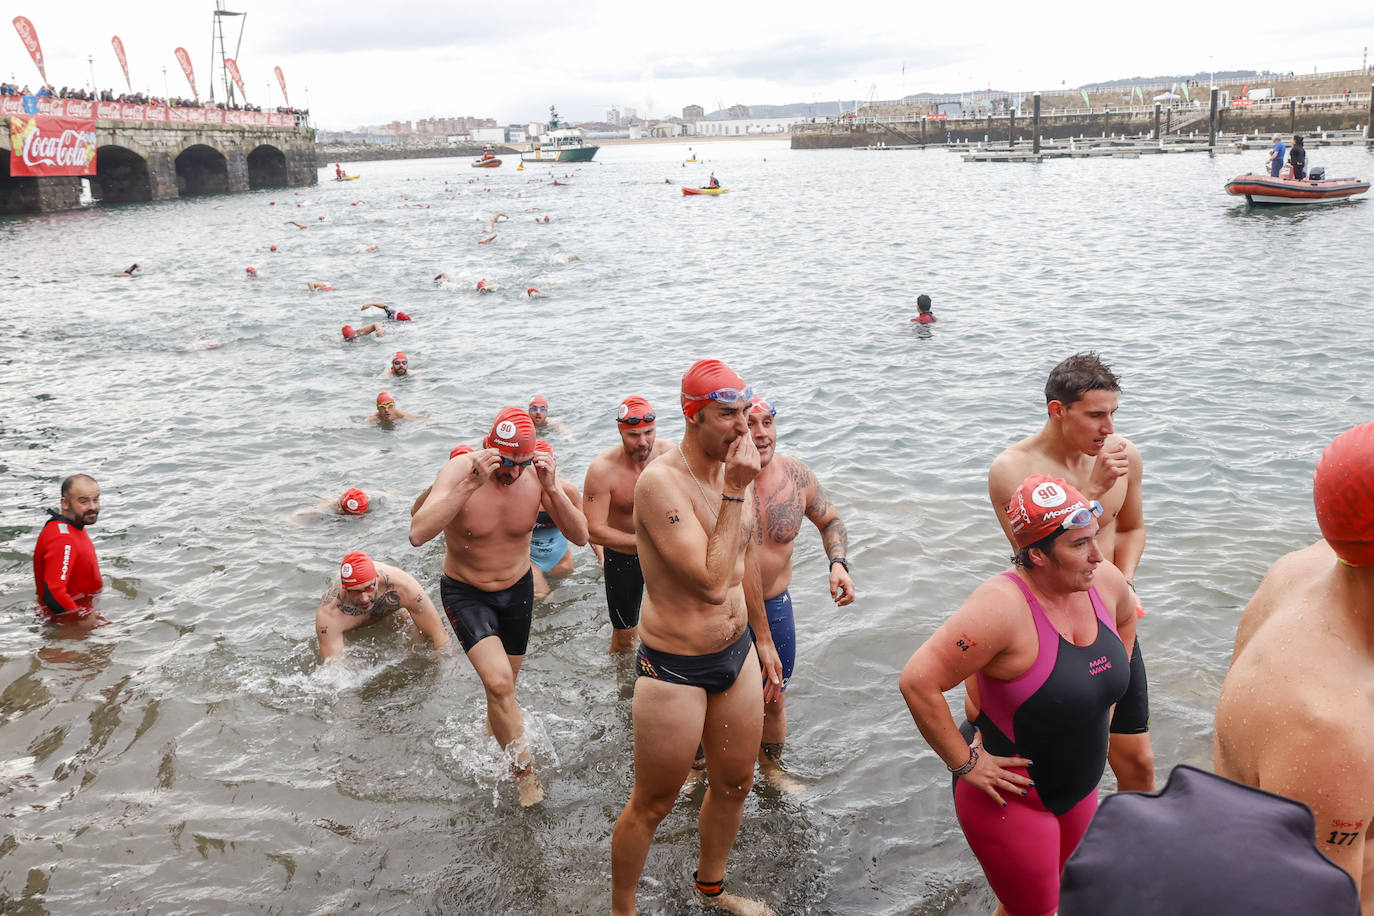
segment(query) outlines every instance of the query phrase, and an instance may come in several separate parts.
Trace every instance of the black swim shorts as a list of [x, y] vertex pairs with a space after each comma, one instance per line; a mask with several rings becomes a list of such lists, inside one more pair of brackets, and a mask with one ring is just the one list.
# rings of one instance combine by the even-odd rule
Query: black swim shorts
[[644, 582], [638, 555], [621, 553], [604, 547], [604, 576], [606, 596], [610, 619], [614, 629], [630, 629], [638, 626], [644, 587]]
[[481, 640], [493, 635], [499, 636], [507, 655], [522, 656], [526, 653], [532, 619], [533, 597], [533, 574], [532, 569], [513, 585], [500, 591], [488, 592], [445, 575], [441, 575], [441, 598], [445, 612], [465, 652], [469, 652]]
[[747, 627], [734, 642], [719, 652], [696, 656], [684, 656], [652, 650], [641, 642], [637, 654], [637, 676], [651, 678], [671, 683], [702, 688], [709, 694], [722, 693], [733, 685], [753, 646], [750, 632]]

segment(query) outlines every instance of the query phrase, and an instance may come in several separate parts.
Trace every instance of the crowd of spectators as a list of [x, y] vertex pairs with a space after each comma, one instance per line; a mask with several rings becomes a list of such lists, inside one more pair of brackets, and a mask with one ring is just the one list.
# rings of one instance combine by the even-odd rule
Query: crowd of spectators
[[[27, 84], [21, 89], [18, 85], [10, 83], [0, 83], [0, 96], [34, 96], [38, 98], [58, 98], [159, 106], [174, 108], [205, 108], [257, 112], [264, 111], [259, 105], [201, 101], [176, 97], [168, 99], [148, 96], [142, 93], [115, 93], [108, 89], [95, 94], [84, 89], [64, 87], [60, 90], [54, 90], [52, 86], [46, 84], [34, 93]], [[308, 111], [283, 106], [275, 109], [276, 113], [295, 115], [298, 125], [308, 118]]]

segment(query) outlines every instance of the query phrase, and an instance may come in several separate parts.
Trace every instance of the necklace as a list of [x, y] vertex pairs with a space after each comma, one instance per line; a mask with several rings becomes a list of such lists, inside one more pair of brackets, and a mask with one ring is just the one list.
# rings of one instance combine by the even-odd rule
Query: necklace
[[697, 486], [706, 504], [714, 519], [718, 519], [718, 512], [712, 505], [710, 500], [703, 486], [694, 473], [689, 462], [681, 448], [680, 444], [677, 444], [677, 448], [690, 475]]

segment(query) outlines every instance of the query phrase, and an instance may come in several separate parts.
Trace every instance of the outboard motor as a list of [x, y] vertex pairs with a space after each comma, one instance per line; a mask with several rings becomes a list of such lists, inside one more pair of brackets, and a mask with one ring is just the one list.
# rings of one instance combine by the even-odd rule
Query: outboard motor
[[1317, 181], [1325, 179], [1325, 167], [1315, 166], [1310, 169], [1307, 178], [1311, 180]]

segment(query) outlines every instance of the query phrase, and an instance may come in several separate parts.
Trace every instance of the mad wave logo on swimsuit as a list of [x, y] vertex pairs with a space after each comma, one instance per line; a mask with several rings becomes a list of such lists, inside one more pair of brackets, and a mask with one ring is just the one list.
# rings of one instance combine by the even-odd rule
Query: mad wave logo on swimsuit
[[1055, 483], [1047, 482], [1035, 488], [1031, 495], [1032, 500], [1039, 508], [1052, 509], [1062, 505], [1068, 498], [1066, 492]]
[[343, 578], [347, 579], [353, 577], [353, 566], [348, 563], [343, 563], [341, 567], [341, 573]]
[[509, 420], [505, 420], [498, 424], [496, 428], [496, 434], [498, 438], [506, 440], [513, 440], [516, 435], [516, 426], [514, 422]]

